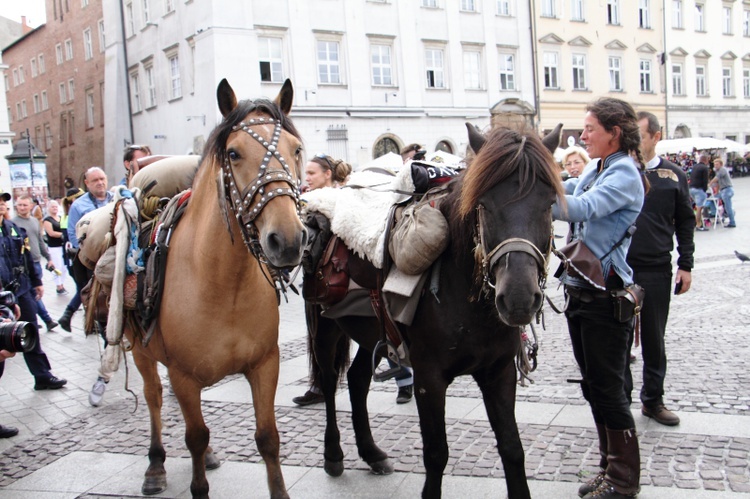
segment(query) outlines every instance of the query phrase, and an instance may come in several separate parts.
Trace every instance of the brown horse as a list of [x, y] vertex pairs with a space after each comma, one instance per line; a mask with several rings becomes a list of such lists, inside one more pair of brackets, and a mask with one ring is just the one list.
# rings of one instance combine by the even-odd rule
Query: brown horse
[[[145, 347], [127, 331], [136, 364], [144, 379], [144, 392], [151, 418], [150, 462], [142, 488], [143, 494], [156, 494], [166, 489], [165, 453], [161, 437], [162, 386], [157, 370], [157, 361], [165, 365], [186, 423], [186, 444], [191, 454], [193, 471], [191, 490], [193, 497], [209, 497], [205, 468], [220, 465], [209, 447], [209, 434], [201, 410], [201, 390], [232, 374], [243, 373], [251, 385], [257, 426], [255, 441], [266, 465], [271, 498], [288, 497], [279, 462], [279, 441], [274, 412], [274, 401], [279, 369], [278, 328], [278, 296], [268, 267], [285, 268], [298, 265], [307, 239], [307, 233], [298, 216], [301, 140], [289, 117], [293, 95], [292, 84], [286, 81], [275, 101], [261, 100], [239, 102], [225, 79], [217, 89], [218, 104], [224, 119], [211, 134], [192, 188], [192, 195], [183, 218], [172, 234], [166, 268], [164, 292], [153, 338]], [[235, 240], [240, 234], [245, 244]]]

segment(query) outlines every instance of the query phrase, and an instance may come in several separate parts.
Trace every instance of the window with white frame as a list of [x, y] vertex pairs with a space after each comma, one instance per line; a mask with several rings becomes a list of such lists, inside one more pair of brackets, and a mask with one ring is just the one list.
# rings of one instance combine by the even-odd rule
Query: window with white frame
[[89, 60], [93, 58], [93, 45], [91, 29], [88, 28], [83, 31], [84, 58], [85, 60]]
[[16, 105], [16, 113], [17, 121], [23, 120], [22, 119], [21, 103], [17, 102]]
[[130, 74], [131, 105], [131, 113], [139, 113], [142, 109], [141, 101], [140, 84], [140, 79], [137, 71]]
[[63, 62], [63, 53], [62, 44], [59, 43], [55, 45], [56, 60], [57, 64], [57, 65], [61, 65]]
[[81, 0], [82, 8], [84, 8], [88, 6], [89, 4], [89, 0]]
[[11, 125], [12, 124], [14, 120], [13, 121], [12, 111], [10, 106], [7, 106], [8, 121]]
[[36, 58], [32, 58], [30, 61], [31, 74], [32, 78], [33, 78], [37, 77], [38, 73], [37, 61]]
[[619, 0], [607, 0], [607, 23], [611, 25], [620, 25], [620, 5]]
[[73, 80], [72, 78], [68, 80], [68, 100], [70, 101], [74, 100], [74, 89], [75, 87], [74, 82], [74, 78]]
[[682, 29], [683, 25], [682, 16], [682, 9], [683, 7], [682, 0], [672, 0], [672, 27], [675, 28]]
[[558, 68], [559, 64], [558, 53], [554, 52], [543, 52], [543, 59], [544, 85], [545, 89], [559, 89], [560, 87], [558, 77]]
[[743, 68], [743, 84], [742, 82], [743, 90], [743, 94], [744, 98], [750, 98], [750, 68]]
[[468, 12], [474, 12], [476, 11], [476, 7], [475, 0], [461, 0], [460, 3], [460, 10]]
[[481, 53], [475, 50], [463, 51], [463, 61], [464, 85], [466, 89], [481, 89]]
[[147, 90], [147, 108], [151, 108], [156, 106], [156, 92], [155, 75], [153, 66], [149, 65], [144, 68]]
[[46, 90], [42, 90], [41, 95], [41, 104], [42, 110], [47, 110], [49, 107], [48, 97], [47, 92]]
[[652, 80], [652, 76], [651, 69], [652, 65], [651, 60], [645, 59], [641, 59], [639, 62], [639, 76], [640, 92], [645, 93], [653, 93]]
[[725, 97], [733, 97], [732, 67], [722, 67], [722, 95]]
[[327, 40], [317, 40], [317, 47], [318, 80], [320, 84], [341, 84], [339, 45], [338, 41]]
[[50, 150], [52, 147], [52, 133], [51, 128], [49, 124], [45, 124], [44, 126], [45, 142], [45, 146], [46, 150]]
[[40, 101], [39, 94], [34, 94], [33, 97], [33, 101], [34, 113], [36, 114], [40, 112]]
[[392, 64], [391, 51], [391, 46], [383, 44], [371, 44], [370, 51], [372, 82], [372, 86], [393, 86]]
[[704, 15], [705, 11], [705, 5], [701, 3], [696, 3], [694, 13], [695, 13], [694, 20], [695, 30], [701, 32], [705, 32], [705, 19]]
[[14, 87], [18, 86], [19, 84], [18, 70], [17, 68], [13, 68], [12, 73], [13, 79], [13, 83]]
[[444, 69], [444, 54], [442, 49], [432, 48], [425, 49], [426, 84], [428, 88], [445, 88]]
[[722, 10], [722, 34], [732, 34], [732, 6], [724, 6]]
[[142, 0], [142, 18], [144, 25], [144, 26], [149, 25], [151, 21], [150, 14], [150, 9], [149, 0]]
[[27, 118], [28, 114], [27, 113], [27, 106], [26, 101], [24, 98], [21, 102], [21, 107], [23, 118]]
[[499, 73], [500, 90], [516, 90], [515, 79], [515, 59], [513, 54], [500, 54], [498, 63]]
[[549, 17], [553, 18], [556, 17], [556, 0], [542, 0], [541, 11], [541, 17]]
[[438, 6], [438, 0], [421, 0], [421, 6], [424, 7], [433, 8], [437, 8]]
[[59, 98], [60, 104], [63, 104], [67, 102], [67, 94], [66, 85], [64, 82], [59, 84]]
[[609, 74], [610, 80], [610, 91], [623, 91], [622, 80], [622, 57], [610, 56], [608, 59]]
[[98, 30], [99, 48], [100, 53], [104, 53], [106, 45], [105, 44], [105, 27], [103, 19], [98, 21]]
[[175, 11], [175, 4], [174, 0], [165, 0], [165, 13], [170, 13]]
[[571, 20], [578, 21], [585, 21], [584, 10], [584, 0], [571, 0]]
[[95, 125], [95, 107], [94, 94], [93, 89], [86, 89], [86, 129], [93, 128]]
[[45, 74], [46, 72], [46, 66], [45, 61], [44, 54], [40, 53], [37, 57], [38, 63], [39, 74]]
[[672, 91], [673, 95], [684, 95], [683, 74], [683, 67], [681, 63], [676, 63], [671, 65], [672, 73]]
[[64, 43], [65, 47], [65, 59], [68, 60], [72, 60], [73, 58], [73, 43], [71, 39], [67, 39]]
[[706, 65], [696, 65], [695, 71], [696, 79], [696, 96], [707, 96], [706, 75]]
[[19, 84], [21, 84], [25, 83], [25, 75], [23, 65], [19, 65], [18, 70], [19, 80]]
[[642, 28], [647, 29], [651, 28], [650, 5], [650, 0], [639, 0], [639, 12], [638, 10], [639, 18], [639, 27]]
[[586, 73], [586, 58], [584, 54], [573, 54], [572, 57], [573, 85], [573, 89], [578, 90], [587, 90]]
[[743, 36], [748, 37], [750, 36], [750, 10], [743, 10], [742, 32]]
[[178, 54], [175, 53], [168, 56], [169, 69], [170, 73], [170, 99], [176, 99], [182, 96], [181, 76], [179, 58]]
[[497, 0], [497, 11], [498, 15], [505, 16], [512, 16], [511, 7], [511, 0]]
[[258, 55], [260, 75], [262, 82], [272, 82], [279, 83], [283, 82], [282, 47], [282, 42], [281, 38], [273, 37], [258, 37]]
[[125, 15], [126, 33], [126, 37], [132, 36], [135, 32], [134, 17], [134, 13], [132, 1], [125, 4]]

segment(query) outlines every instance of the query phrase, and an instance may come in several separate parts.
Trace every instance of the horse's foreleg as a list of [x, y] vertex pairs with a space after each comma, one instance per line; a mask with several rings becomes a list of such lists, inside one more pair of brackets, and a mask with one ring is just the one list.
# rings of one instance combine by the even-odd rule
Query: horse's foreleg
[[210, 434], [203, 417], [201, 406], [201, 385], [193, 378], [175, 369], [169, 369], [170, 381], [176, 397], [180, 405], [186, 425], [185, 441], [192, 458], [192, 479], [190, 489], [193, 498], [208, 498], [209, 486], [206, 476], [205, 460]]
[[268, 484], [271, 499], [289, 498], [281, 469], [279, 456], [280, 450], [280, 441], [275, 418], [274, 407], [279, 371], [279, 355], [278, 346], [275, 345], [273, 351], [269, 353], [261, 364], [245, 374], [251, 386], [254, 410], [256, 418], [257, 427], [255, 435], [256, 444], [266, 466]]
[[445, 425], [445, 400], [448, 383], [439, 372], [430, 372], [419, 370], [415, 367], [415, 394], [419, 416], [423, 445], [423, 455], [426, 474], [424, 487], [422, 493], [422, 498], [440, 498], [443, 474], [448, 461], [449, 453], [446, 436]]
[[352, 412], [352, 418], [359, 455], [371, 468], [372, 473], [382, 475], [392, 474], [394, 469], [386, 453], [379, 448], [375, 443], [372, 436], [367, 405], [367, 398], [369, 391], [372, 373], [372, 361], [371, 352], [359, 347], [347, 375]]
[[503, 368], [489, 368], [478, 371], [473, 375], [482, 393], [489, 420], [495, 434], [499, 453], [504, 467], [509, 499], [526, 499], [531, 498], [525, 471], [525, 456], [515, 417], [516, 375], [515, 367], [511, 359]]
[[142, 486], [142, 494], [147, 495], [158, 494], [166, 489], [167, 485], [164, 463], [166, 455], [162, 442], [162, 422], [161, 418], [162, 396], [162, 384], [157, 369], [157, 362], [148, 357], [138, 348], [134, 348], [132, 352], [135, 363], [144, 381], [144, 396], [148, 406], [151, 425], [151, 439], [149, 451], [149, 463]]

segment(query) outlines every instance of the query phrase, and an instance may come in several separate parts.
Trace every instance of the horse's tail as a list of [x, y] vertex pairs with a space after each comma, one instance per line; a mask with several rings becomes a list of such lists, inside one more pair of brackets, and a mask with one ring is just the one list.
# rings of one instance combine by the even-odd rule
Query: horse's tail
[[[326, 327], [338, 327], [333, 320], [320, 317], [321, 309], [320, 305], [305, 302], [305, 306], [306, 320], [308, 332], [307, 339], [307, 348], [310, 373], [310, 381], [312, 386], [321, 387], [321, 371], [315, 358], [314, 349], [314, 341], [318, 334], [322, 319]], [[337, 386], [341, 383], [345, 375], [350, 362], [350, 340], [349, 336], [345, 334], [341, 334], [336, 344], [333, 360], [334, 362], [334, 368], [338, 375]]]

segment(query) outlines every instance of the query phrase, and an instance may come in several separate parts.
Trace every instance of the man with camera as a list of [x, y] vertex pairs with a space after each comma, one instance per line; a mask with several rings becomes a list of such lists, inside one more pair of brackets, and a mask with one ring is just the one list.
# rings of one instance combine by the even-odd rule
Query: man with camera
[[[10, 194], [0, 191], [0, 217], [2, 221], [0, 233], [0, 280], [4, 290], [13, 292], [20, 310], [20, 319], [31, 324], [36, 332], [38, 328], [36, 318], [37, 312], [37, 299], [42, 297], [44, 291], [41, 276], [34, 266], [25, 231], [6, 218], [7, 204], [11, 198]], [[36, 341], [34, 346], [28, 351], [24, 351], [24, 358], [29, 370], [35, 378], [34, 390], [60, 389], [68, 382], [64, 379], [58, 378], [51, 373], [51, 367], [48, 359], [41, 347], [41, 341]]]

